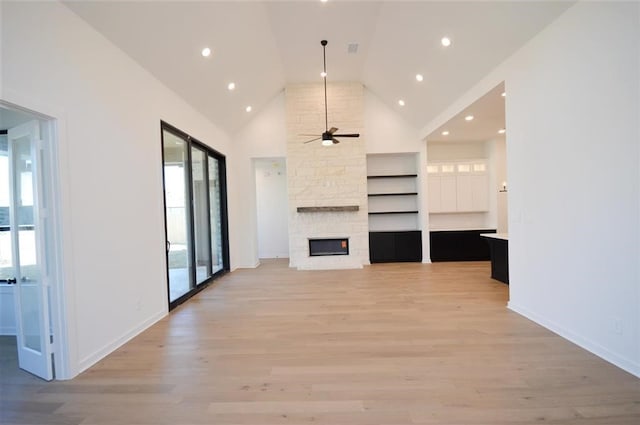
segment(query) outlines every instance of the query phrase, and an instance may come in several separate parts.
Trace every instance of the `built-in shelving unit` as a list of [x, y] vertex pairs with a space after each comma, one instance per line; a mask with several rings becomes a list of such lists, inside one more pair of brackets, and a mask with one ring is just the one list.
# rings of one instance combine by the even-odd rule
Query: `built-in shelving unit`
[[418, 203], [419, 191], [417, 154], [373, 154], [367, 156], [367, 170], [368, 202], [370, 249], [370, 262], [422, 261], [421, 233], [418, 217], [419, 212]]

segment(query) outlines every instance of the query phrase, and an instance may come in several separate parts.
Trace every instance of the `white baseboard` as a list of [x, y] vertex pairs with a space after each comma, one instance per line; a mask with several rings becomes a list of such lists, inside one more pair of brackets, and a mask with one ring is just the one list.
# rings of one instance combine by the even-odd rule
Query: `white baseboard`
[[167, 310], [162, 310], [147, 319], [121, 337], [79, 361], [78, 367], [72, 367], [71, 369], [77, 372], [74, 376], [78, 375], [92, 366], [119, 348], [127, 342], [157, 322], [168, 314]]
[[640, 378], [640, 364], [628, 359], [622, 357], [612, 352], [606, 348], [594, 342], [560, 326], [519, 305], [510, 302], [506, 305], [509, 309], [529, 319], [553, 332], [597, 356], [630, 373]]

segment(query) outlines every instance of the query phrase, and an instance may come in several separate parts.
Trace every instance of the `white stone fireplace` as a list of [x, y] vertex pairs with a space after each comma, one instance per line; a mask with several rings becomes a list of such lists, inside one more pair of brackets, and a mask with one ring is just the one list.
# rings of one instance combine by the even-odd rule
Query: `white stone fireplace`
[[[289, 226], [290, 266], [300, 269], [327, 269], [360, 268], [369, 261], [366, 165], [366, 153], [363, 130], [364, 87], [359, 83], [335, 83], [327, 85], [328, 113], [328, 126], [340, 128], [338, 132], [361, 133], [361, 138], [343, 138], [339, 144], [324, 147], [320, 140], [305, 144], [304, 141], [314, 138], [302, 134], [321, 134], [325, 129], [323, 84], [293, 84], [285, 88], [287, 124], [287, 173], [289, 205]], [[347, 255], [309, 255], [309, 239], [339, 239], [348, 238], [349, 251]]]

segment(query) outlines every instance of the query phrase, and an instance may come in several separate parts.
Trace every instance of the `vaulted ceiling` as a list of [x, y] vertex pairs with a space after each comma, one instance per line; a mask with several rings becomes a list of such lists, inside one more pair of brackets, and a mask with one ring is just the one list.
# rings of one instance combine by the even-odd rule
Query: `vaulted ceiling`
[[[321, 39], [328, 39], [327, 54], [328, 81], [359, 81], [417, 128], [421, 128], [570, 6], [572, 2], [497, 2], [365, 1], [314, 0], [310, 1], [66, 1], [67, 6], [156, 77], [220, 127], [232, 134], [241, 128], [288, 84], [300, 82], [321, 82], [322, 58]], [[443, 47], [439, 41], [445, 35], [453, 41], [450, 47]], [[211, 47], [212, 55], [206, 58], [200, 54], [203, 47]], [[356, 53], [348, 53], [349, 45], [358, 47]], [[234, 91], [227, 90], [230, 82], [237, 84]], [[415, 77], [419, 72], [425, 79], [419, 83]], [[399, 99], [404, 99], [405, 106], [398, 106]], [[252, 112], [244, 111], [250, 104]]]

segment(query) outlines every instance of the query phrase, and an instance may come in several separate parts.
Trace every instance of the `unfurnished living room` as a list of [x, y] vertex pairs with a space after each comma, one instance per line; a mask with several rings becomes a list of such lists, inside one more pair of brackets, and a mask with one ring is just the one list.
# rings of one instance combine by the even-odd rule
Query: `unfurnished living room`
[[531, 2], [385, 1], [0, 1], [0, 423], [5, 424], [465, 424], [640, 424], [640, 2], [557, 1]]

